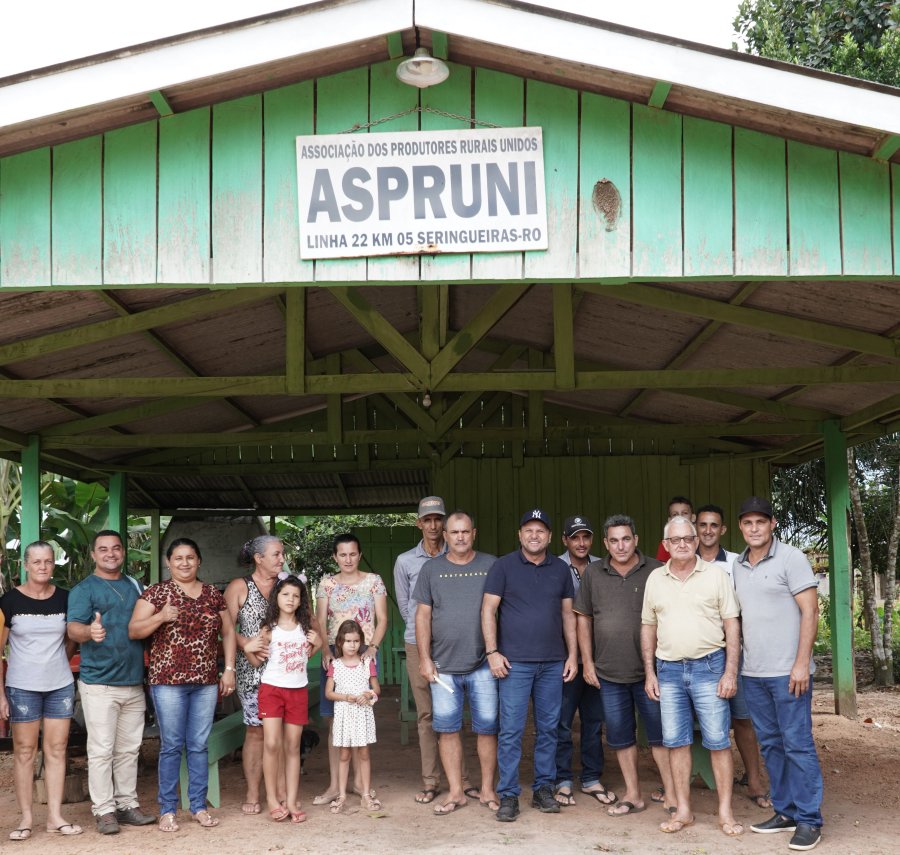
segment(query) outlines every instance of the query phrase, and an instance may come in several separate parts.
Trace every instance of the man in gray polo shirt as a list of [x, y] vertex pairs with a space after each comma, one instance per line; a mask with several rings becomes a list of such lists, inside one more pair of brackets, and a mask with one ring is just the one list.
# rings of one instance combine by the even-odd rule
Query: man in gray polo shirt
[[[412, 549], [400, 554], [395, 561], [394, 573], [395, 589], [399, 612], [405, 623], [404, 639], [407, 661], [408, 678], [417, 710], [417, 726], [421, 759], [422, 789], [415, 797], [416, 803], [427, 804], [433, 801], [440, 791], [440, 770], [436, 735], [432, 726], [431, 692], [427, 681], [421, 676], [415, 633], [416, 604], [412, 597], [420, 571], [425, 562], [446, 552], [444, 533], [445, 506], [442, 498], [435, 496], [422, 498], [418, 507], [416, 524], [423, 536], [421, 541]], [[469, 784], [464, 761], [463, 770], [467, 794], [474, 798], [478, 797], [478, 790]]]
[[745, 696], [770, 779], [771, 797], [775, 813], [769, 820], [750, 826], [756, 833], [794, 832], [788, 848], [802, 851], [814, 848], [821, 838], [823, 781], [812, 733], [811, 710], [813, 661], [812, 652], [817, 630], [818, 614], [817, 582], [804, 553], [780, 541], [773, 535], [777, 524], [770, 502], [755, 496], [744, 501], [739, 510], [739, 524], [747, 546], [733, 564], [733, 579], [741, 603], [744, 655], [742, 676]]
[[641, 610], [646, 582], [652, 571], [662, 563], [639, 552], [634, 520], [622, 514], [609, 517], [603, 525], [604, 543], [609, 555], [589, 565], [583, 576], [573, 607], [577, 618], [577, 631], [585, 683], [601, 689], [608, 747], [615, 752], [625, 783], [625, 793], [619, 803], [607, 809], [609, 816], [620, 817], [647, 809], [640, 788], [636, 739], [635, 705], [641, 714], [650, 747], [663, 783], [663, 791], [653, 795], [653, 801], [666, 799], [666, 807], [674, 804], [674, 790], [667, 749], [663, 748], [662, 728], [659, 705], [649, 700], [644, 691], [645, 673], [640, 647]]
[[474, 551], [473, 545], [476, 532], [472, 518], [467, 512], [457, 511], [446, 517], [447, 553], [425, 563], [420, 572], [414, 594], [416, 601], [416, 634], [420, 665], [420, 676], [430, 684], [432, 698], [433, 728], [438, 734], [441, 761], [447, 776], [450, 791], [447, 800], [433, 809], [436, 816], [452, 813], [465, 806], [468, 793], [464, 789], [461, 731], [464, 699], [468, 697], [471, 714], [472, 730], [476, 733], [481, 772], [480, 802], [494, 812], [500, 807], [493, 787], [497, 764], [497, 734], [499, 727], [499, 684], [487, 665], [480, 616], [484, 585], [495, 556]]

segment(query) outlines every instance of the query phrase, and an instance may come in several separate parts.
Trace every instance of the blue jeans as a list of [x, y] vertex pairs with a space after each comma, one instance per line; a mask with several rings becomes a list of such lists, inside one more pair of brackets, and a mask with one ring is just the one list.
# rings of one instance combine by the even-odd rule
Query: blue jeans
[[698, 659], [685, 659], [674, 661], [656, 660], [659, 687], [664, 746], [671, 749], [692, 745], [694, 740], [693, 723], [695, 714], [700, 727], [703, 746], [712, 751], [730, 748], [730, 706], [728, 700], [717, 696], [718, 684], [724, 673], [725, 663], [725, 650], [718, 650]]
[[178, 801], [178, 789], [182, 752], [186, 751], [188, 775], [188, 797], [191, 814], [207, 809], [208, 770], [207, 745], [218, 697], [218, 686], [214, 684], [181, 684], [177, 685], [151, 685], [151, 692], [160, 729], [160, 746], [158, 768], [158, 800], [161, 813], [176, 812]]
[[600, 690], [586, 683], [583, 678], [582, 666], [578, 665], [578, 673], [572, 682], [563, 683], [560, 719], [557, 734], [556, 763], [556, 786], [571, 786], [573, 779], [572, 767], [573, 759], [572, 725], [577, 710], [580, 720], [581, 746], [581, 788], [588, 788], [599, 783], [604, 768], [604, 758], [601, 737], [601, 728], [603, 721], [603, 704]]
[[799, 823], [818, 828], [822, 826], [821, 804], [823, 796], [823, 780], [811, 729], [812, 680], [807, 691], [798, 698], [788, 691], [789, 676], [765, 678], [744, 676], [743, 685], [746, 699], [770, 780], [771, 797], [775, 811]]
[[533, 790], [554, 785], [556, 773], [556, 743], [562, 697], [562, 677], [564, 662], [511, 662], [508, 676], [499, 680], [500, 712], [500, 730], [498, 742], [498, 763], [500, 774], [498, 793], [500, 797], [517, 796], [521, 793], [518, 776], [529, 699], [532, 700], [536, 737], [534, 749], [534, 775]]

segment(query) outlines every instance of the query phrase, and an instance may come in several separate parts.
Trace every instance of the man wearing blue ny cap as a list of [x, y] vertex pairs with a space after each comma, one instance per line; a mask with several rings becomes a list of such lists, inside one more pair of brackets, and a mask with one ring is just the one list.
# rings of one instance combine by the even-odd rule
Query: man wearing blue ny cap
[[553, 794], [556, 772], [556, 747], [563, 683], [571, 681], [577, 673], [577, 648], [573, 604], [574, 588], [568, 565], [548, 552], [552, 532], [550, 517], [537, 507], [523, 514], [518, 535], [521, 548], [498, 559], [487, 574], [482, 605], [482, 629], [491, 673], [500, 679], [500, 727], [498, 750], [500, 808], [495, 815], [499, 821], [513, 822], [519, 814], [518, 797], [521, 791], [518, 776], [528, 704], [532, 700], [536, 737], [534, 751], [534, 774], [532, 806], [544, 812], [559, 813], [560, 807]]

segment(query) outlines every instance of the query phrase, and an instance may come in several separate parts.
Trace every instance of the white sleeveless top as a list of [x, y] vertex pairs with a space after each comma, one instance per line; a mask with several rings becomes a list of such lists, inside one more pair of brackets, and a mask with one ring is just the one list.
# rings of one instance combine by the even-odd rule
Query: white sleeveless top
[[269, 652], [269, 657], [261, 678], [262, 683], [285, 688], [302, 688], [308, 685], [307, 665], [309, 654], [309, 645], [304, 630], [298, 625], [294, 630], [284, 630], [276, 625], [272, 630]]

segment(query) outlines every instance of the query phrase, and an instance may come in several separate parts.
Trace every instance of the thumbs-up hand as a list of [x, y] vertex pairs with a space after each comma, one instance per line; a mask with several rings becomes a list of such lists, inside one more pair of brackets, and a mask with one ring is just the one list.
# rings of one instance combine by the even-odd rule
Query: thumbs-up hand
[[166, 604], [160, 609], [160, 614], [162, 622], [174, 622], [179, 617], [179, 610], [172, 602], [170, 595], [167, 599]]
[[90, 625], [90, 630], [91, 640], [98, 644], [106, 638], [106, 630], [102, 623], [101, 615], [99, 611], [96, 611], [94, 618]]

